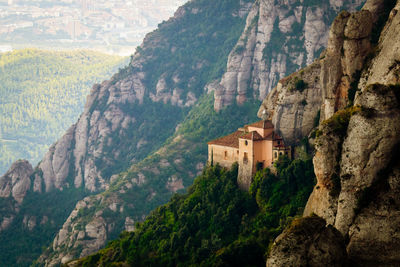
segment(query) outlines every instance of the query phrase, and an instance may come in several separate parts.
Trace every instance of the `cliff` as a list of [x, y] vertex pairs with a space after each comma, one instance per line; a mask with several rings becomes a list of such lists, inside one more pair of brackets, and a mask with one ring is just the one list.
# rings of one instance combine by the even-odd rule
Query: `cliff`
[[[304, 216], [315, 214], [326, 220], [327, 224], [335, 227], [343, 235], [349, 262], [359, 265], [370, 266], [397, 266], [400, 262], [398, 251], [400, 243], [398, 227], [399, 217], [399, 174], [398, 147], [400, 139], [399, 130], [399, 87], [398, 60], [400, 18], [399, 13], [400, 3], [393, 1], [366, 1], [362, 10], [354, 13], [342, 12], [335, 20], [331, 28], [327, 51], [317, 62], [321, 67], [319, 84], [322, 94], [320, 101], [321, 116], [319, 128], [310, 136], [315, 143], [314, 170], [318, 181], [305, 207]], [[276, 122], [291, 113], [282, 111], [284, 101], [289, 101], [286, 93], [281, 99], [268, 96], [260, 110], [267, 110]], [[291, 257], [290, 249], [284, 253], [279, 252], [279, 242], [289, 242], [291, 237], [286, 234], [285, 241], [275, 241], [276, 250], [271, 251], [267, 266], [288, 266], [283, 262], [275, 261], [276, 257]], [[281, 127], [282, 134], [292, 140], [297, 138], [292, 129]], [[285, 91], [284, 80], [273, 92], [281, 97]], [[271, 109], [270, 104], [275, 101], [276, 106]]]
[[257, 0], [253, 6], [247, 18], [245, 29], [235, 47], [229, 55], [226, 71], [220, 79], [208, 86], [208, 90], [214, 90], [215, 101], [214, 108], [218, 110], [234, 102], [241, 103], [252, 98], [263, 100], [277, 84], [279, 80], [299, 69], [313, 62], [327, 46], [329, 27], [335, 17], [340, 10], [355, 10], [363, 4], [363, 0], [345, 1], [281, 1]]
[[281, 80], [278, 84], [264, 100], [258, 113], [259, 117], [265, 110], [275, 125], [276, 129], [285, 139], [289, 143], [297, 143], [309, 133], [320, 122], [329, 118], [337, 111], [344, 108], [349, 104], [353, 104], [354, 96], [360, 78], [360, 74], [373, 50], [374, 44], [379, 26], [379, 18], [384, 8], [367, 3], [361, 11], [350, 13], [343, 10], [334, 21], [329, 32], [329, 39], [326, 51], [311, 65]]

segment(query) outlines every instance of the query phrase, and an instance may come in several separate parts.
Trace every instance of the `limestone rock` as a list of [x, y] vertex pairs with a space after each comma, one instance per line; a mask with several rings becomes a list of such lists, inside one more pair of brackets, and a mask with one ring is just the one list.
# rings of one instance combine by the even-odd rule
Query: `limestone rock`
[[[400, 142], [400, 109], [398, 63], [399, 50], [400, 2], [394, 6], [384, 26], [377, 44], [373, 49], [372, 30], [377, 31], [378, 21], [382, 22], [387, 1], [371, 0], [366, 3], [362, 10], [355, 13], [342, 12], [335, 20], [330, 31], [327, 50], [319, 62], [321, 67], [320, 78], [322, 97], [320, 126], [316, 132], [314, 163], [317, 183], [309, 199], [304, 212], [305, 217], [315, 213], [337, 229], [346, 237], [346, 248], [350, 262], [365, 266], [399, 266], [400, 260], [398, 253], [400, 242], [399, 228], [400, 216], [400, 200], [399, 196], [400, 178], [399, 146]], [[266, 110], [272, 118], [292, 95], [281, 95], [287, 89], [286, 81], [294, 78], [290, 77], [281, 81], [264, 102], [260, 112]], [[295, 265], [312, 264], [304, 261], [307, 257], [297, 251], [301, 246], [290, 249], [293, 255], [283, 253], [287, 247], [282, 246], [280, 251], [274, 251], [267, 264]], [[347, 92], [358, 71], [362, 73], [352, 108], [343, 109], [348, 105]], [[284, 138], [293, 138], [293, 133], [281, 131]], [[306, 237], [300, 236], [291, 240], [302, 240]], [[319, 263], [319, 266], [332, 264]], [[286, 118], [282, 114], [277, 117]], [[280, 127], [279, 120], [275, 123]], [[276, 242], [282, 240], [281, 236]], [[300, 112], [295, 110], [290, 113]]]
[[376, 183], [374, 190], [378, 188], [387, 187], [383, 191], [377, 192], [372, 192], [373, 190], [368, 191], [372, 194], [371, 199], [373, 200], [369, 203], [362, 209], [349, 229], [348, 235], [351, 237], [347, 248], [349, 255], [354, 261], [367, 266], [398, 266], [400, 263], [400, 256], [397, 251], [400, 245], [400, 233], [399, 229], [400, 221], [400, 166], [398, 159], [394, 159], [393, 170], [389, 173], [387, 177], [379, 177], [383, 179], [382, 184]]
[[[359, 86], [360, 89], [366, 88], [369, 85], [377, 83], [384, 84], [396, 84], [400, 83], [400, 56], [399, 52], [400, 46], [400, 17], [399, 13], [400, 9], [400, 4], [398, 1], [397, 3], [391, 12], [387, 22], [381, 34], [380, 39], [370, 66], [362, 75]], [[375, 5], [380, 6], [376, 2]], [[382, 1], [375, 1], [380, 2]]]
[[328, 224], [334, 225], [337, 208], [338, 195], [340, 191], [340, 185], [338, 169], [341, 153], [341, 146], [344, 139], [334, 134], [332, 134], [333, 128], [326, 124], [320, 127], [319, 131], [320, 135], [315, 143], [315, 147], [316, 151], [313, 160], [314, 168], [314, 172], [316, 176], [317, 182], [305, 208], [304, 213], [305, 216], [309, 216], [315, 213], [324, 218]]
[[125, 224], [125, 231], [129, 231], [130, 232], [135, 230], [135, 221], [131, 218], [130, 217], [126, 217]]
[[179, 178], [175, 175], [174, 175], [170, 177], [167, 182], [166, 187], [168, 190], [174, 192], [174, 193], [181, 189], [184, 189], [183, 183], [182, 179], [177, 179]]
[[296, 143], [309, 134], [311, 130], [315, 127], [315, 119], [322, 103], [322, 92], [319, 78], [321, 67], [318, 60], [311, 65], [296, 73], [280, 81], [263, 102], [258, 111], [258, 116], [262, 117], [263, 112], [266, 112], [274, 125], [277, 132], [285, 138], [285, 143], [290, 144]]
[[322, 1], [316, 6], [311, 5], [292, 0], [288, 1], [281, 0], [277, 1], [265, 0], [267, 1], [256, 1], [248, 15], [244, 32], [229, 56], [227, 66], [227, 70], [219, 82], [214, 82], [206, 86], [207, 91], [214, 91], [214, 108], [218, 110], [236, 101], [239, 105], [250, 98], [264, 99], [267, 95], [277, 84], [280, 79], [306, 65], [311, 64], [327, 44], [329, 25], [337, 11], [341, 9], [353, 10], [361, 5], [364, 1], [359, 0], [351, 1]]
[[[75, 208], [64, 224], [62, 228], [54, 239], [52, 249], [56, 253], [52, 258], [45, 259], [45, 255], [42, 255], [40, 261], [44, 263], [47, 266], [51, 266], [74, 258], [86, 256], [96, 251], [102, 247], [107, 239], [108, 233], [113, 230], [103, 217], [101, 211], [90, 215], [94, 216], [87, 222], [82, 224], [82, 220], [87, 220], [86, 214], [95, 208], [95, 205], [104, 199], [100, 196], [95, 196], [93, 197], [88, 197], [78, 202]], [[113, 206], [113, 202], [106, 206]], [[83, 250], [76, 249], [81, 246]]]
[[326, 226], [326, 222], [319, 217], [313, 216], [294, 220], [291, 226], [280, 235], [276, 239], [269, 254], [266, 265], [267, 267], [290, 266], [344, 266], [346, 259], [346, 252], [344, 240], [341, 234], [335, 228], [330, 225]]
[[31, 185], [30, 177], [33, 172], [32, 166], [28, 161], [24, 160], [19, 160], [12, 164], [10, 168], [4, 175], [0, 177], [0, 197], [6, 198], [8, 197], [12, 197], [20, 204], [23, 200], [25, 196]]

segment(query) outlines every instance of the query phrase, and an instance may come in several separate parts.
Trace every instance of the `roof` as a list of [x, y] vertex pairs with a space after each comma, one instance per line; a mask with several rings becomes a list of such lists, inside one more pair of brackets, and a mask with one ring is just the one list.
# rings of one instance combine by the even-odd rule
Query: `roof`
[[229, 135], [219, 138], [216, 139], [209, 142], [207, 143], [210, 145], [218, 145], [231, 147], [235, 148], [239, 148], [239, 138], [242, 134], [243, 136], [243, 131], [237, 131]]
[[254, 123], [253, 123], [245, 126], [250, 127], [248, 126], [252, 127], [264, 129], [269, 129], [274, 128], [274, 126], [270, 120], [261, 120], [259, 121], [258, 121]]
[[273, 138], [275, 140], [283, 140], [283, 138], [276, 133], [274, 133]]
[[239, 137], [242, 139], [244, 139], [256, 141], [264, 140], [264, 138], [259, 134], [255, 131], [254, 131], [247, 133]]

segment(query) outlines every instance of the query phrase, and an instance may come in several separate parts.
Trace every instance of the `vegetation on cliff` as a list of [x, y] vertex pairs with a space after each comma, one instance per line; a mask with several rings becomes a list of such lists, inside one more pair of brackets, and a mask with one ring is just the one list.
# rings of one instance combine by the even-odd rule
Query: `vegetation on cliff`
[[312, 189], [314, 177], [311, 159], [291, 161], [283, 156], [276, 165], [277, 175], [273, 174], [268, 168], [256, 173], [250, 192], [244, 192], [239, 189], [236, 182], [237, 172], [237, 166], [233, 166], [231, 170], [226, 170], [218, 166], [210, 166], [204, 169], [203, 173], [197, 178], [186, 194], [177, 194], [165, 205], [158, 208], [142, 223], [137, 223], [135, 232], [123, 232], [118, 239], [109, 243], [106, 248], [95, 254], [78, 261], [79, 266], [92, 266], [127, 263], [137, 266], [187, 266], [191, 265], [214, 266], [230, 266], [234, 265], [251, 266], [265, 266], [265, 254], [270, 243], [282, 230], [293, 216], [300, 214]]

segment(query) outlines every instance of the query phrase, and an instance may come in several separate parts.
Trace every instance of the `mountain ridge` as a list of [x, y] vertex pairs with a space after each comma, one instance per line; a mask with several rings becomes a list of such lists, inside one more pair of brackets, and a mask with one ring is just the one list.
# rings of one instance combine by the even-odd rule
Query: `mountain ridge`
[[[220, 109], [219, 113], [212, 111], [215, 100], [211, 95], [205, 96], [205, 91], [212, 91], [212, 88], [204, 89], [207, 84], [223, 75], [228, 56], [241, 34], [245, 15], [250, 9], [249, 2], [230, 1], [217, 2], [225, 7], [218, 10], [209, 1], [199, 0], [190, 2], [178, 10], [174, 19], [160, 25], [167, 35], [157, 30], [149, 35], [132, 59], [132, 63], [109, 80], [94, 86], [87, 102], [85, 113], [76, 125], [72, 126], [67, 134], [58, 141], [48, 153], [31, 178], [37, 186], [35, 190], [49, 193], [58, 192], [74, 191], [75, 184], [80, 186], [76, 193], [82, 197], [105, 190], [103, 193], [82, 199], [74, 209], [69, 209], [63, 227], [59, 224], [59, 230], [51, 247], [43, 253], [38, 264], [52, 265], [66, 262], [75, 257], [87, 255], [104, 246], [109, 237], [115, 237], [122, 229], [133, 229], [134, 223], [143, 219], [149, 211], [167, 200], [172, 194], [191, 184], [195, 176], [203, 167], [206, 159], [205, 138], [215, 138], [255, 119], [256, 110], [259, 106], [259, 101], [250, 101], [241, 106], [232, 105]], [[220, 26], [224, 25], [223, 20], [236, 20], [236, 25], [227, 24], [232, 28], [230, 32], [220, 28], [213, 28], [205, 22], [205, 18], [212, 18], [217, 11]], [[132, 127], [139, 119], [137, 105], [144, 108], [145, 113], [156, 115], [150, 118], [154, 125], [141, 121], [137, 128]], [[192, 50], [202, 45], [222, 45], [219, 51], [226, 56], [219, 57], [217, 52], [205, 46], [196, 54]], [[192, 32], [177, 30], [178, 21], [184, 25], [196, 25]], [[156, 142], [144, 138], [148, 134], [167, 133]], [[170, 123], [162, 124], [162, 115], [179, 116]], [[161, 65], [156, 56], [168, 55], [168, 60]], [[222, 116], [231, 118], [232, 122], [227, 126]], [[173, 43], [165, 43], [166, 37], [175, 38]], [[193, 148], [189, 153], [181, 153], [186, 150], [188, 145]], [[187, 42], [191, 38], [197, 42], [188, 46]], [[134, 135], [134, 130], [142, 131], [138, 135]], [[181, 124], [184, 117], [191, 119]], [[190, 55], [195, 56], [189, 60], [185, 56]], [[161, 148], [166, 141], [167, 147]], [[203, 30], [208, 34], [204, 37]], [[206, 6], [206, 10], [199, 8]], [[94, 229], [101, 229], [97, 233]], [[188, 171], [185, 165], [190, 166]], [[171, 52], [174, 58], [170, 58]]]

